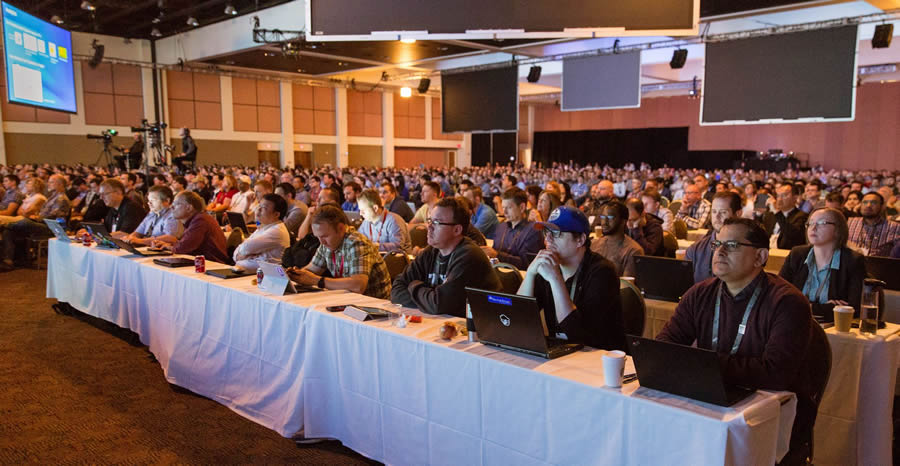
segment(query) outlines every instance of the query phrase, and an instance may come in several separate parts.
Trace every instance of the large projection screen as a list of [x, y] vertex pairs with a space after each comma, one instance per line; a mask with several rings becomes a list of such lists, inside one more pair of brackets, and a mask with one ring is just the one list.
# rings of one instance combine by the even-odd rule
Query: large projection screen
[[697, 33], [699, 18], [699, 0], [639, 0], [617, 1], [575, 0], [556, 2], [544, 0], [450, 0], [434, 1], [412, 0], [393, 0], [387, 8], [384, 3], [367, 0], [308, 0], [307, 5], [307, 40], [387, 40], [386, 36], [402, 34], [420, 39], [463, 39], [585, 37], [639, 35], [692, 35]]
[[701, 125], [724, 124], [746, 124], [779, 122], [852, 121], [855, 113], [855, 83], [857, 48], [857, 25], [844, 27], [809, 31], [707, 44], [700, 121]]
[[561, 111], [567, 111], [639, 107], [641, 96], [641, 51], [627, 53], [568, 59], [563, 61]]
[[76, 113], [77, 107], [75, 92], [73, 58], [71, 32], [39, 19], [2, 1], [3, 42], [8, 100], [11, 102], [67, 112]]
[[518, 66], [457, 73], [441, 73], [442, 132], [446, 133], [469, 132], [498, 132], [518, 130]]

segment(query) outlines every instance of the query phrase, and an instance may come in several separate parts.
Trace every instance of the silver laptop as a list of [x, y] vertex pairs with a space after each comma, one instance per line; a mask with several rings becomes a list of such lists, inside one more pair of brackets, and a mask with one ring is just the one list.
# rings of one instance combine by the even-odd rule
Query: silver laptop
[[73, 242], [74, 238], [68, 236], [64, 228], [58, 221], [49, 219], [42, 219], [51, 231], [60, 241], [67, 242]]

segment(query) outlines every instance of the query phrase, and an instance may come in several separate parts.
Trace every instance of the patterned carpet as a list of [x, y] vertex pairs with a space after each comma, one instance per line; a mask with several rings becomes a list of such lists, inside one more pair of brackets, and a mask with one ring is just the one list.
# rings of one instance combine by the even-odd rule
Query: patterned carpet
[[65, 316], [56, 314], [50, 307], [55, 301], [45, 299], [45, 270], [17, 270], [0, 273], [0, 437], [0, 464], [42, 463], [200, 464], [223, 463], [367, 464], [372, 462], [335, 442], [300, 446], [210, 400], [170, 386], [164, 379], [160, 366], [149, 358], [145, 347], [130, 344], [132, 334], [105, 322], [85, 316]]

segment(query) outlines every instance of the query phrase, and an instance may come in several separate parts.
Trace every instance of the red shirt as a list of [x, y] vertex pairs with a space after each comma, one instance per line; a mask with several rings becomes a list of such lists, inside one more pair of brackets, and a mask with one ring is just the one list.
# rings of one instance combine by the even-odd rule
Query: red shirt
[[232, 197], [240, 191], [234, 188], [226, 192], [222, 190], [217, 194], [214, 201], [216, 204], [220, 204], [224, 203], [224, 200], [234, 198]]
[[226, 240], [223, 232], [213, 217], [205, 213], [197, 213], [186, 222], [184, 232], [179, 241], [175, 243], [173, 249], [176, 254], [202, 255], [208, 260], [226, 264], [231, 262], [227, 254]]

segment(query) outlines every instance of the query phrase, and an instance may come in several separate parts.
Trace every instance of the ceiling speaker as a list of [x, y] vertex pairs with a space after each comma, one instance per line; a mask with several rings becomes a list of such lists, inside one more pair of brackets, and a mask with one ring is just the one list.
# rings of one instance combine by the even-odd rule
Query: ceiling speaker
[[92, 68], [96, 68], [102, 61], [104, 54], [105, 46], [101, 44], [97, 44], [96, 40], [93, 41], [92, 46], [94, 50], [94, 55], [87, 64]]
[[430, 86], [430, 79], [428, 78], [421, 78], [419, 83], [418, 86], [417, 90], [419, 94], [423, 94], [427, 92]]
[[893, 34], [893, 24], [882, 24], [876, 26], [872, 41], [872, 48], [889, 48]]
[[685, 64], [688, 52], [686, 49], [676, 49], [673, 54], [670, 64], [670, 69], [681, 69]]
[[527, 81], [531, 83], [535, 83], [539, 81], [541, 74], [542, 70], [540, 66], [532, 66], [529, 71], [529, 73], [527, 77]]

